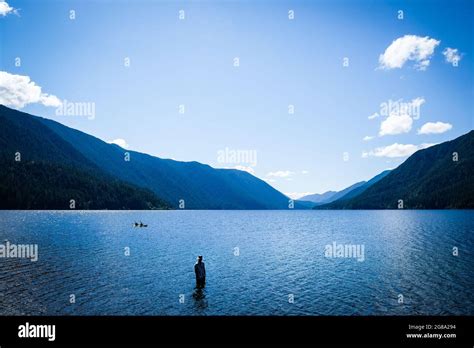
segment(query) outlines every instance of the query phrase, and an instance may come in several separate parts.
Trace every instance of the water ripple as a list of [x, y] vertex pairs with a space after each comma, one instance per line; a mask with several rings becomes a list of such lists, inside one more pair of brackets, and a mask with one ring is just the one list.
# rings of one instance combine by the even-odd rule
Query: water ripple
[[[473, 285], [474, 281], [474, 213], [470, 211], [180, 211], [84, 212], [0, 211], [0, 240], [14, 243], [39, 244], [39, 259], [36, 263], [26, 259], [0, 258], [0, 315], [305, 315], [463, 315], [474, 315]], [[334, 242], [341, 244], [358, 244], [364, 246], [364, 262], [352, 258], [325, 258], [325, 246]], [[204, 254], [208, 276], [207, 286], [201, 294], [194, 289], [193, 263], [198, 254]], [[144, 221], [150, 225], [145, 230], [132, 227], [132, 221]], [[460, 256], [453, 256], [453, 247], [458, 247]], [[75, 295], [76, 303], [69, 303], [71, 294]], [[125, 256], [125, 248], [129, 248], [131, 255]], [[179, 303], [180, 296], [184, 296], [184, 303]]]

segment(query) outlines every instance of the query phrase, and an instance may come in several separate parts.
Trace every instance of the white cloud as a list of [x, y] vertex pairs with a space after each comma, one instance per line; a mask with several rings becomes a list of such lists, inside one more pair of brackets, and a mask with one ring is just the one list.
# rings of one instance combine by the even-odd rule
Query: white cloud
[[245, 171], [253, 175], [255, 175], [255, 171], [252, 167], [246, 166], [238, 165], [234, 167], [234, 169], [241, 170], [241, 171]]
[[389, 146], [381, 147], [377, 148], [368, 152], [363, 152], [362, 155], [363, 158], [374, 157], [386, 157], [390, 158], [405, 157], [409, 156], [421, 149], [427, 148], [437, 144], [429, 143], [424, 143], [419, 145], [407, 144], [401, 144], [395, 143]]
[[384, 69], [389, 69], [402, 68], [407, 61], [414, 61], [416, 70], [426, 70], [430, 63], [431, 56], [433, 55], [435, 48], [439, 45], [440, 41], [432, 38], [413, 35], [406, 35], [396, 39], [387, 48], [384, 53], [379, 56], [379, 68]]
[[6, 17], [5, 16], [11, 13], [18, 14], [18, 10], [12, 7], [5, 1], [0, 1], [0, 16]]
[[108, 143], [113, 144], [115, 144], [125, 149], [127, 149], [129, 148], [129, 144], [123, 139], [121, 138], [117, 138], [119, 139], [113, 139], [115, 140], [108, 141]]
[[303, 170], [300, 172], [304, 175], [309, 174], [309, 171], [305, 170]]
[[376, 118], [380, 116], [377, 112], [373, 114], [367, 117], [369, 118], [367, 119], [371, 120]]
[[457, 66], [460, 60], [461, 60], [461, 56], [459, 53], [458, 49], [455, 49], [447, 47], [442, 53], [445, 57], [445, 59], [447, 63], [451, 63], [453, 66]]
[[284, 178], [288, 177], [296, 173], [293, 172], [291, 171], [278, 171], [274, 172], [270, 172], [266, 175], [270, 177], [275, 177]]
[[424, 71], [427, 69], [430, 64], [430, 61], [428, 60], [424, 60], [420, 62], [419, 65], [416, 66], [417, 70]]
[[37, 85], [27, 76], [11, 74], [0, 70], [0, 104], [22, 109], [25, 105], [33, 103], [39, 103], [49, 107], [59, 107], [62, 103], [56, 96], [42, 92], [41, 87]]
[[425, 124], [418, 130], [418, 134], [440, 134], [445, 132], [451, 129], [452, 127], [453, 126], [449, 123], [437, 122], [429, 122]]
[[373, 137], [375, 136], [365, 136], [363, 139], [363, 141], [369, 141], [375, 138]]
[[47, 94], [42, 94], [41, 98], [40, 99], [40, 104], [41, 102], [44, 106], [51, 107], [57, 107], [61, 106], [62, 102], [56, 96]]
[[380, 125], [379, 136], [390, 135], [394, 135], [408, 132], [412, 129], [413, 119], [409, 115], [405, 114], [398, 115], [392, 114], [384, 120]]

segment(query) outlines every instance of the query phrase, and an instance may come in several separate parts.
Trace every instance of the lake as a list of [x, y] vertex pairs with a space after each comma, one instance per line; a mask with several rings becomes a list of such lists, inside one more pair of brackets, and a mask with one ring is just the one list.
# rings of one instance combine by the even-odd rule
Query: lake
[[[369, 211], [184, 211], [0, 211], [0, 244], [38, 244], [38, 260], [34, 262], [27, 258], [0, 257], [0, 315], [423, 315], [474, 315], [474, 211], [417, 211], [403, 210]], [[197, 255], [203, 255], [207, 273], [207, 285], [203, 291], [196, 290], [193, 268]], [[144, 221], [148, 228], [133, 228], [134, 221]]]

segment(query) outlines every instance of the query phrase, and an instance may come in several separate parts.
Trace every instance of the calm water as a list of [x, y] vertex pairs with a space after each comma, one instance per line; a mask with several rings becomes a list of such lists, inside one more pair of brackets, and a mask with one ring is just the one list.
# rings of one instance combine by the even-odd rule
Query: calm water
[[[26, 259], [0, 258], [0, 314], [157, 315], [345, 315], [474, 314], [474, 211], [184, 211], [82, 212], [0, 211], [0, 243], [39, 244], [39, 259], [36, 263]], [[324, 256], [325, 246], [334, 243], [363, 245], [365, 260], [360, 262], [353, 258], [329, 258]], [[203, 293], [195, 292], [193, 265], [198, 254], [203, 254], [207, 270], [207, 286]], [[132, 222], [141, 220], [149, 224], [148, 228], [132, 228]], [[459, 247], [459, 257], [452, 256], [453, 245]], [[69, 304], [70, 294], [76, 294], [76, 304]], [[125, 247], [130, 247], [130, 256], [125, 256]], [[398, 303], [399, 294], [403, 295], [404, 304]], [[289, 302], [289, 293], [294, 295], [294, 303]], [[184, 294], [184, 303], [179, 302], [180, 294]]]

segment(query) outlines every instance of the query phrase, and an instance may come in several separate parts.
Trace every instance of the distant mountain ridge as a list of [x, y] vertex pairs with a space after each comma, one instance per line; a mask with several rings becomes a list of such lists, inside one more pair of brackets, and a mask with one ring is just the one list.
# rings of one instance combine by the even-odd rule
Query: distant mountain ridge
[[304, 201], [308, 201], [321, 205], [333, 202], [341, 199], [345, 199], [356, 196], [361, 193], [387, 175], [391, 170], [386, 170], [367, 181], [358, 182], [340, 191], [328, 191], [322, 194], [318, 194], [308, 195], [301, 198], [298, 200]]
[[324, 202], [321, 203], [323, 203], [335, 201], [339, 199], [349, 193], [358, 188], [362, 186], [367, 182], [363, 181], [360, 181], [362, 182], [358, 182], [342, 190], [335, 193], [328, 201]]
[[307, 201], [315, 203], [322, 203], [329, 202], [329, 200], [338, 192], [336, 191], [328, 191], [321, 194], [316, 193], [314, 194], [306, 195], [297, 199], [303, 201]]
[[[154, 201], [166, 202], [166, 206], [177, 208], [182, 204], [187, 209], [288, 209], [290, 199], [262, 180], [257, 178], [246, 172], [232, 169], [218, 169], [196, 162], [182, 162], [154, 157], [146, 154], [124, 149], [116, 145], [107, 143], [99, 139], [51, 120], [31, 115], [0, 105], [0, 140], [4, 146], [0, 149], [3, 161], [12, 162], [15, 151], [20, 151], [25, 159], [29, 158], [60, 166], [71, 167], [113, 179], [139, 190], [146, 190], [153, 193]], [[295, 202], [295, 208], [309, 208], [305, 205]], [[129, 153], [130, 161], [124, 161], [125, 152]], [[30, 137], [38, 140], [34, 144], [29, 141]]]
[[391, 170], [386, 170], [371, 178], [370, 180], [362, 182], [362, 185], [358, 185], [357, 187], [350, 186], [353, 188], [344, 193], [346, 194], [340, 195], [337, 199], [332, 201], [341, 200], [345, 200], [356, 196], [360, 194], [379, 181], [389, 174]]
[[399, 209], [401, 204], [404, 209], [474, 209], [474, 129], [469, 132], [455, 139], [417, 151], [398, 167], [387, 174], [358, 195], [345, 197], [336, 201], [313, 208], [316, 209]]
[[[181, 207], [187, 209], [290, 209], [290, 199], [265, 182], [244, 171], [229, 169], [218, 169], [196, 162], [182, 162], [154, 157], [143, 153], [127, 150], [51, 120], [31, 115], [0, 105], [0, 209], [68, 209], [71, 198], [77, 201], [76, 209], [165, 209]], [[417, 209], [474, 208], [474, 182], [472, 178], [474, 170], [474, 130], [466, 134], [455, 139], [416, 152], [394, 170], [383, 172], [369, 180], [356, 183], [338, 192], [333, 191], [303, 197], [294, 202], [296, 209], [307, 209], [316, 205], [315, 209], [398, 209], [401, 200], [404, 208]], [[16, 154], [20, 154], [21, 160], [15, 161]], [[130, 158], [130, 162], [125, 160], [126, 153]]]

